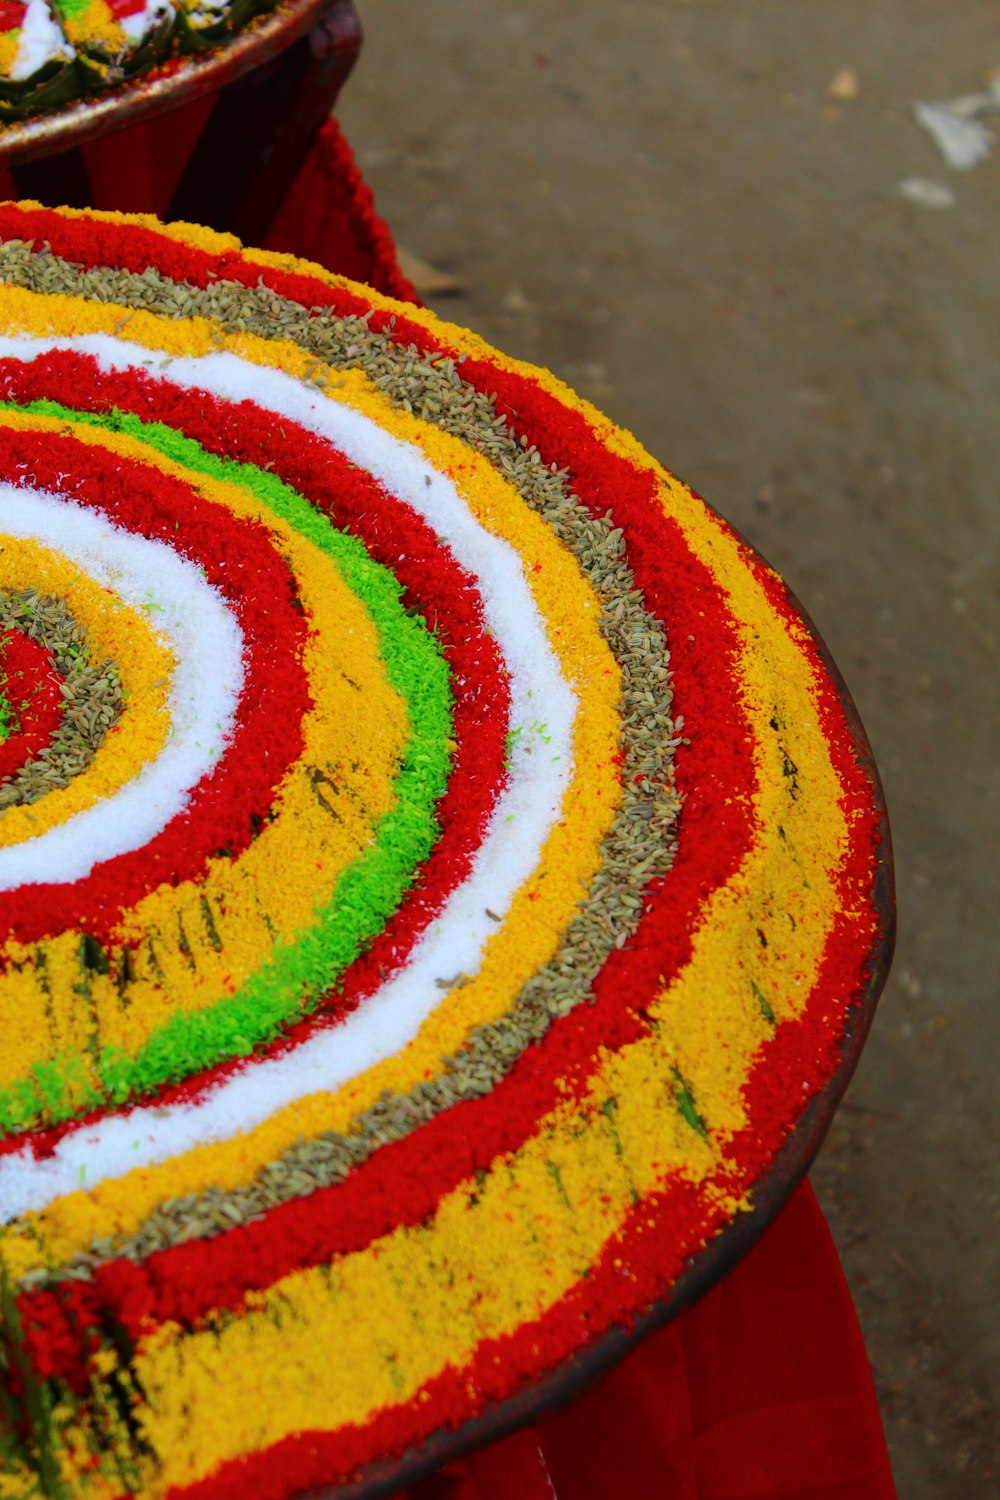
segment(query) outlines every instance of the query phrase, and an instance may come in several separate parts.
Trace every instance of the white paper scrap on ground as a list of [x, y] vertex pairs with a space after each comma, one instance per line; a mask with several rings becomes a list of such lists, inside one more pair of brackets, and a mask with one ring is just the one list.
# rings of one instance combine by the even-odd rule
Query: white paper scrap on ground
[[993, 80], [987, 90], [959, 96], [951, 100], [934, 103], [918, 102], [914, 105], [914, 113], [917, 120], [931, 135], [948, 164], [958, 170], [968, 170], [990, 154], [996, 138], [994, 132], [981, 122], [980, 116], [1000, 110], [1000, 80]]
[[954, 192], [948, 185], [926, 177], [912, 176], [901, 180], [898, 185], [901, 196], [919, 205], [936, 209], [946, 209], [952, 207], [956, 201]]

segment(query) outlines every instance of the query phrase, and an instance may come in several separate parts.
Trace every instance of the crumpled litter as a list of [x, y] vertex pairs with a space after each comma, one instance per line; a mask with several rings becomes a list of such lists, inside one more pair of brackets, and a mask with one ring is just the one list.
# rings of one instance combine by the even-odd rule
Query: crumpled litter
[[925, 207], [944, 209], [954, 206], [955, 198], [953, 190], [946, 184], [925, 177], [911, 176], [901, 180], [898, 185], [900, 194], [910, 201]]
[[948, 164], [956, 170], [968, 170], [989, 155], [996, 140], [995, 133], [980, 121], [981, 115], [1000, 111], [1000, 79], [994, 79], [987, 90], [959, 96], [951, 100], [933, 103], [917, 102], [914, 106], [914, 113], [918, 122], [929, 132]]

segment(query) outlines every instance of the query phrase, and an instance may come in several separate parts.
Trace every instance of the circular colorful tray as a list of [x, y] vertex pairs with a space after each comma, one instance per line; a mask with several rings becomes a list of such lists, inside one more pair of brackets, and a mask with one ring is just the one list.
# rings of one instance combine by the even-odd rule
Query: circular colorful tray
[[318, 23], [333, 16], [357, 46], [361, 31], [354, 10], [332, 0], [184, 0], [54, 0], [50, 13], [49, 0], [6, 0], [0, 8], [0, 162], [16, 165], [67, 149], [212, 92], [276, 56]]
[[194, 227], [27, 205], [0, 207], [0, 517], [0, 904], [3, 908], [0, 1194], [8, 1398], [0, 1428], [11, 1493], [280, 1496], [327, 1484], [377, 1493], [528, 1416], [621, 1353], [630, 1339], [695, 1296], [756, 1238], [806, 1168], [857, 1056], [892, 950], [891, 860], [878, 776], [844, 688], [783, 583], [720, 517], [554, 377], [504, 357], [467, 332], [319, 270]]
[[213, 13], [223, 30], [210, 29], [204, 48], [145, 60], [145, 65], [126, 77], [101, 83], [96, 92], [83, 92], [76, 82], [77, 62], [70, 63], [48, 102], [41, 102], [30, 91], [16, 104], [3, 109], [3, 81], [0, 76], [0, 164], [17, 166], [67, 150], [209, 95], [269, 62], [320, 23], [335, 27], [341, 48], [350, 56], [360, 47], [360, 24], [352, 6], [342, 6], [335, 0], [287, 0], [273, 8], [253, 2], [251, 16], [241, 1], [234, 11], [219, 7]]

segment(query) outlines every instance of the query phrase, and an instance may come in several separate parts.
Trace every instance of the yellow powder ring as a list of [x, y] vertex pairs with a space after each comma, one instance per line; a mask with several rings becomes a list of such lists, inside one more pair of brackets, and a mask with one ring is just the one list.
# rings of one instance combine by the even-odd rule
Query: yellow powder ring
[[[140, 1460], [141, 1493], [225, 1483], [234, 1463], [274, 1495], [360, 1468], [386, 1476], [396, 1452], [428, 1442], [441, 1458], [534, 1407], [550, 1383], [572, 1379], [581, 1317], [594, 1332], [585, 1360], [602, 1360], [623, 1346], [625, 1321], [674, 1310], [755, 1236], [805, 1165], [860, 1044], [891, 946], [891, 882], [885, 814], [865, 743], [837, 678], [778, 580], [724, 524], [603, 420], [545, 375], [514, 365], [466, 334], [303, 266], [253, 254], [202, 232], [113, 220], [117, 261], [90, 239], [85, 218], [7, 210], [6, 233], [25, 241], [44, 227], [46, 286], [72, 287], [70, 263], [103, 265], [121, 319], [135, 246], [158, 250], [158, 319], [135, 313], [129, 331], [155, 351], [207, 353], [231, 336], [242, 359], [330, 384], [329, 396], [404, 432], [408, 417], [385, 407], [402, 393], [407, 360], [425, 382], [414, 409], [461, 384], [461, 401], [505, 422], [496, 459], [541, 501], [548, 525], [561, 526], [566, 503], [524, 470], [567, 471], [578, 501], [622, 540], [643, 610], [615, 646], [626, 693], [638, 693], [623, 726], [658, 712], [629, 673], [652, 649], [654, 621], [666, 624], [676, 710], [690, 744], [677, 747], [676, 784], [685, 799], [674, 868], [638, 884], [634, 920], [591, 984], [591, 1005], [557, 1011], [530, 1054], [535, 1105], [528, 1116], [523, 1071], [500, 1072], [489, 1091], [432, 1111], [415, 1131], [407, 1122], [408, 1095], [387, 1099], [354, 1173], [327, 1181], [303, 1201], [282, 1197], [239, 1236], [256, 1247], [257, 1285], [238, 1290], [225, 1231], [162, 1253], [154, 1319], [144, 1264], [102, 1260], [99, 1293], [136, 1341], [133, 1359], [137, 1416], [154, 1455]], [[209, 294], [193, 302], [208, 322], [192, 324], [170, 307], [173, 277], [197, 288], [208, 264], [281, 302], [283, 340], [268, 339], [249, 291], [239, 315], [251, 333], [231, 333]], [[616, 821], [654, 817], [662, 771], [636, 754], [623, 729]], [[365, 307], [380, 361], [380, 397], [335, 352], [331, 319], [355, 320]], [[305, 1211], [315, 1236], [329, 1213], [339, 1226], [310, 1265], [281, 1262], [282, 1226]], [[319, 1337], [356, 1350], [349, 1383], [310, 1362]], [[186, 1427], [218, 1357], [220, 1426]], [[362, 1237], [355, 1228], [392, 1181], [396, 1208]], [[241, 1202], [238, 1175], [220, 1199], [195, 1192], [190, 1213]], [[107, 315], [75, 298], [66, 309], [82, 333]], [[53, 1306], [46, 1288], [21, 1293], [25, 1314]], [[266, 1413], [253, 1400], [265, 1372], [278, 1391]], [[7, 257], [29, 287], [35, 252]], [[442, 1383], [439, 1358], [460, 1374], [461, 1392]], [[431, 1435], [471, 1418], [460, 1439]], [[332, 314], [299, 319], [294, 310], [326, 306]], [[78, 1282], [82, 1311], [98, 1294]], [[186, 1294], [170, 1278], [184, 1260]], [[305, 1159], [278, 1145], [277, 1163]], [[275, 1321], [282, 1321], [281, 1352], [272, 1347]]]

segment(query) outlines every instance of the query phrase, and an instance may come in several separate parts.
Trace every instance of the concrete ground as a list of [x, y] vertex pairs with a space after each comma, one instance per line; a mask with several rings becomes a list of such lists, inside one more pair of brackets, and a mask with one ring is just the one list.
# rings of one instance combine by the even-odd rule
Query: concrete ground
[[[995, 1410], [1000, 1360], [998, 1233], [998, 950], [997, 937], [1000, 428], [998, 268], [1000, 151], [965, 173], [950, 169], [913, 115], [912, 104], [980, 90], [1000, 63], [1000, 16], [991, 0], [634, 0], [613, 6], [592, 1], [360, 0], [368, 42], [339, 114], [398, 242], [463, 283], [461, 294], [426, 300], [511, 353], [554, 368], [627, 428], [746, 532], [801, 596], [847, 678], [883, 770], [896, 844], [900, 933], [896, 964], [864, 1058], [814, 1174], [859, 1306], [902, 1500], [967, 1500], [1000, 1495]], [[898, 183], [915, 176], [948, 189], [949, 208], [906, 200]]]

